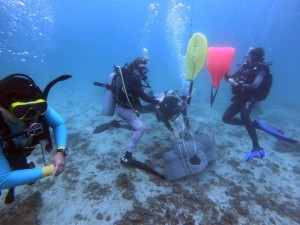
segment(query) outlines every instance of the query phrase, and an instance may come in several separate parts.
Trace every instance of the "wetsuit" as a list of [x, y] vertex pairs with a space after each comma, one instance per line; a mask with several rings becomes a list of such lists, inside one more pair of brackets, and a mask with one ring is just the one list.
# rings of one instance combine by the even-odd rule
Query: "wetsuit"
[[116, 111], [119, 117], [126, 121], [130, 127], [135, 131], [129, 141], [127, 148], [127, 151], [132, 153], [136, 148], [138, 142], [144, 133], [145, 131], [145, 127], [139, 117], [138, 111], [142, 106], [140, 102], [140, 97], [144, 101], [150, 103], [156, 104], [159, 102], [153, 97], [148, 95], [144, 92], [140, 78], [131, 72], [131, 74], [127, 74], [123, 76], [127, 94], [127, 96], [123, 87], [123, 83], [121, 77], [118, 78], [113, 81], [114, 82], [113, 86], [115, 87], [115, 96], [117, 104], [116, 105]]
[[[10, 188], [21, 185], [32, 183], [43, 177], [42, 172], [42, 168], [37, 168], [16, 170], [12, 170], [10, 165], [8, 161], [3, 152], [3, 150], [7, 147], [7, 143], [3, 141], [0, 147], [0, 190]], [[54, 135], [57, 146], [66, 146], [67, 137], [66, 128], [63, 120], [52, 108], [48, 106], [47, 110], [44, 115], [47, 122], [50, 127], [54, 129]], [[29, 135], [25, 134], [24, 135], [14, 138], [14, 145], [20, 148], [25, 147], [31, 144], [30, 141]], [[16, 132], [22, 128], [12, 124], [8, 123], [7, 124], [10, 128], [12, 132]]]
[[172, 132], [174, 131], [173, 127], [171, 126], [170, 121], [175, 120], [182, 113], [185, 125], [188, 129], [190, 128], [189, 121], [187, 115], [187, 107], [186, 102], [187, 98], [186, 96], [182, 96], [166, 95], [164, 99], [158, 106], [159, 106], [156, 110], [156, 116], [158, 120], [164, 122], [165, 126]]
[[[243, 67], [235, 73], [232, 77], [236, 83], [236, 85], [232, 85], [232, 91], [234, 95], [232, 99], [233, 103], [228, 107], [223, 116], [223, 122], [234, 125], [244, 125], [252, 141], [253, 145], [253, 149], [258, 149], [260, 148], [254, 123], [250, 118], [250, 114], [255, 103], [258, 90], [263, 81], [268, 69], [266, 65], [257, 66], [255, 65], [250, 66], [248, 65], [243, 65]], [[233, 117], [238, 113], [240, 113], [240, 119]]]

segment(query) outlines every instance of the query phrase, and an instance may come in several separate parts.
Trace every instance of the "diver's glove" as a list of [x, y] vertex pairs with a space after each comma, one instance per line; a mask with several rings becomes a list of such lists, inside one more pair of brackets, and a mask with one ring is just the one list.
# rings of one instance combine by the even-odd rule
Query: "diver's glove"
[[252, 150], [251, 152], [247, 153], [247, 154], [244, 159], [244, 161], [248, 162], [249, 161], [253, 158], [255, 157], [258, 158], [262, 158], [266, 157], [266, 153], [264, 152], [263, 148], [261, 148], [257, 150]]
[[226, 81], [228, 81], [230, 77], [230, 72], [229, 72], [225, 74], [224, 77]]

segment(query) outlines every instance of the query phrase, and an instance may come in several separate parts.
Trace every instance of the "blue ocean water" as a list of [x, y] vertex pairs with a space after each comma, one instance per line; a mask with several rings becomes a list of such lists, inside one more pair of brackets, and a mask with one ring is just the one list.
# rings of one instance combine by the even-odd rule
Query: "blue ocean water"
[[[300, 92], [298, 81], [300, 43], [300, 0], [239, 0], [166, 0], [162, 1], [144, 0], [92, 0], [88, 1], [70, 0], [0, 0], [0, 78], [10, 74], [18, 72], [30, 75], [43, 87], [54, 78], [62, 74], [70, 74], [74, 77], [59, 86], [56, 90], [60, 93], [72, 93], [72, 97], [81, 99], [82, 94], [88, 98], [100, 102], [102, 97], [99, 93], [97, 88], [92, 85], [93, 81], [106, 82], [114, 65], [123, 65], [138, 56], [145, 56], [149, 58], [149, 79], [155, 93], [170, 89], [186, 91], [187, 83], [184, 78], [185, 74], [185, 51], [190, 36], [195, 32], [200, 32], [206, 35], [209, 46], [228, 46], [236, 48], [231, 71], [235, 72], [237, 63], [242, 63], [250, 47], [263, 47], [266, 52], [266, 61], [273, 63], [271, 70], [274, 77], [274, 84], [269, 97], [266, 103], [269, 108], [277, 108], [283, 112], [277, 116], [277, 120], [289, 118], [289, 110], [293, 111], [293, 115], [300, 110], [299, 100]], [[194, 84], [194, 99], [201, 98], [207, 99], [207, 107], [209, 107], [210, 81], [209, 73], [204, 66]], [[229, 87], [225, 82], [221, 82], [215, 106], [224, 110], [229, 103], [230, 93]], [[299, 134], [299, 119], [297, 118], [294, 125], [294, 134]], [[64, 96], [53, 95], [63, 100]]]
[[[295, 79], [298, 70], [297, 57], [299, 50], [299, 17], [300, 3], [296, 0], [285, 1], [281, 0], [253, 1], [221, 1], [217, 0], [207, 1], [130, 1], [92, 1], [85, 3], [74, 0], [64, 1], [27, 1], [1, 0], [0, 5], [0, 50], [1, 76], [15, 72], [24, 72], [40, 79], [48, 79], [58, 74], [65, 73], [73, 74], [78, 83], [84, 78], [89, 80], [98, 79], [105, 79], [115, 64], [122, 65], [133, 60], [136, 56], [145, 54], [150, 58], [149, 75], [154, 87], [160, 90], [171, 88], [176, 88], [185, 72], [184, 66], [185, 62], [184, 58], [187, 42], [192, 32], [201, 32], [207, 36], [209, 46], [231, 46], [237, 48], [232, 69], [234, 71], [236, 63], [241, 63], [249, 47], [263, 46], [266, 51], [266, 58], [274, 63], [272, 70], [281, 85], [275, 85], [274, 89], [281, 88], [288, 92], [286, 97], [290, 98], [291, 92], [297, 90]], [[160, 86], [160, 80], [170, 80], [171, 87]], [[208, 73], [203, 69], [202, 74]]]
[[[86, 3], [74, 0], [62, 1], [50, 1], [44, 0], [32, 1], [0, 0], [0, 50], [1, 76], [16, 72], [27, 73], [44, 83], [59, 74], [67, 73], [74, 75], [73, 82], [81, 83], [84, 79], [88, 84], [94, 80], [105, 80], [112, 69], [112, 65], [122, 65], [133, 60], [136, 56], [145, 55], [150, 58], [149, 69], [149, 78], [154, 89], [161, 91], [167, 89], [180, 89], [185, 73], [185, 53], [187, 42], [191, 34], [195, 32], [201, 32], [207, 36], [209, 46], [230, 46], [235, 48], [236, 52], [232, 66], [232, 72], [236, 69], [235, 64], [243, 62], [243, 58], [250, 47], [262, 46], [266, 51], [266, 60], [273, 62], [272, 70], [276, 80], [272, 93], [272, 99], [282, 98], [294, 101], [293, 96], [299, 96], [297, 85], [298, 60], [297, 55], [300, 49], [299, 40], [300, 35], [299, 31], [300, 3], [296, 0], [291, 0], [287, 2], [282, 0], [252, 1], [222, 1], [218, 0], [196, 1], [189, 0], [183, 1], [140, 1], [136, 0], [126, 1], [117, 0], [105, 1], [90, 1]], [[205, 67], [200, 73], [199, 84], [201, 88], [209, 88], [210, 78]], [[161, 80], [168, 80], [168, 86], [161, 85]]]

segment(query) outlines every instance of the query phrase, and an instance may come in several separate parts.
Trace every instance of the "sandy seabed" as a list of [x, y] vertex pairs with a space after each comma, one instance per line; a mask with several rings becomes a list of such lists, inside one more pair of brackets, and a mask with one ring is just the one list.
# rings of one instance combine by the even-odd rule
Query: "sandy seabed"
[[[77, 101], [69, 100], [62, 103], [54, 101], [53, 107], [64, 117], [68, 130], [68, 142], [70, 151], [64, 173], [57, 177], [48, 177], [40, 180], [34, 184], [17, 187], [15, 201], [8, 205], [4, 205], [5, 189], [1, 196], [0, 225], [15, 224], [65, 225], [102, 224], [130, 225], [137, 224], [246, 224], [278, 224], [295, 225], [300, 223], [300, 144], [294, 145], [277, 139], [259, 130], [260, 143], [268, 154], [266, 158], [253, 160], [247, 163], [242, 160], [250, 149], [251, 143], [244, 127], [232, 126], [222, 123], [221, 119], [224, 108], [215, 107], [210, 115], [208, 107], [198, 104], [192, 104], [189, 115], [193, 132], [203, 131], [213, 135], [216, 145], [217, 160], [200, 173], [172, 182], [158, 178], [141, 170], [123, 167], [118, 161], [124, 154], [127, 142], [133, 131], [114, 128], [98, 134], [92, 134], [95, 127], [112, 119], [99, 115], [100, 107], [92, 101]], [[142, 120], [147, 128], [147, 132], [143, 136], [134, 155], [136, 159], [147, 163], [161, 173], [165, 173], [162, 157], [170, 149], [171, 141], [169, 132], [161, 123], [157, 123], [154, 115], [150, 113], [141, 115]], [[272, 108], [258, 118], [272, 128], [281, 128], [290, 136], [296, 139], [300, 136], [300, 119], [295, 110], [286, 113]], [[36, 150], [29, 159], [35, 162], [37, 166], [43, 166], [42, 151]], [[51, 154], [46, 153], [48, 160]]]

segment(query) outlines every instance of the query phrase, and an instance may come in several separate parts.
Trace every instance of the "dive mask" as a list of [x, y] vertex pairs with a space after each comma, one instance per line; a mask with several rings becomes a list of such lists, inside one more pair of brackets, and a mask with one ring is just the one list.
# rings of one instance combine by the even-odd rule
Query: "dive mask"
[[18, 118], [21, 119], [27, 118], [38, 114], [38, 115], [42, 115], [46, 112], [47, 108], [47, 102], [43, 99], [38, 99], [38, 100], [27, 102], [15, 102], [10, 105], [9, 110], [10, 112]]
[[148, 71], [148, 67], [147, 69], [146, 64], [138, 64], [137, 67], [138, 70], [142, 76], [146, 76], [145, 75]]
[[134, 67], [138, 70], [141, 75], [145, 75], [148, 72], [148, 68], [146, 66], [148, 62], [148, 59], [144, 57], [139, 57], [135, 59], [133, 63]]

